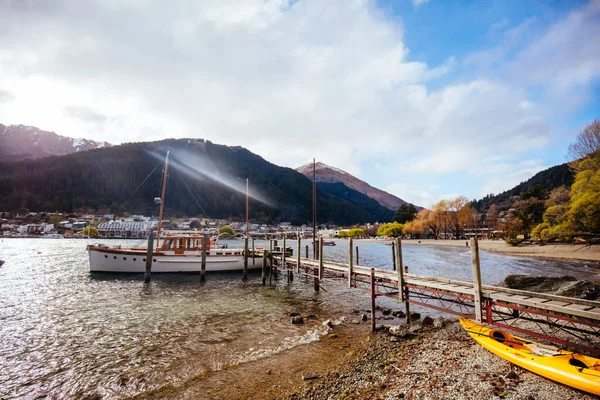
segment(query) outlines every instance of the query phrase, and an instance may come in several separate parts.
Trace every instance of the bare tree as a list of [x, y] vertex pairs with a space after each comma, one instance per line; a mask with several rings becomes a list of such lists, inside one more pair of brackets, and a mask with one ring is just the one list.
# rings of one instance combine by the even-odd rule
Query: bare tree
[[600, 159], [600, 120], [596, 119], [594, 121], [585, 127], [583, 131], [578, 134], [575, 141], [569, 145], [567, 154], [571, 161], [575, 161], [590, 156]]

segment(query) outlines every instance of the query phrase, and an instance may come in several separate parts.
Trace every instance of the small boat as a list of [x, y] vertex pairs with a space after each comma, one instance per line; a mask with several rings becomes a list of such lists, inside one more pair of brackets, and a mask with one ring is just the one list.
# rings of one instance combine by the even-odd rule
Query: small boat
[[506, 360], [521, 367], [544, 377], [589, 393], [600, 395], [600, 359], [582, 355], [514, 336], [507, 332], [485, 326], [463, 318], [459, 318], [460, 323], [468, 334], [486, 349]]
[[[336, 243], [333, 241], [328, 241], [324, 240], [323, 242], [323, 246], [336, 246]], [[312, 243], [315, 244], [315, 242]]]
[[46, 239], [62, 239], [63, 237], [63, 236], [57, 233], [51, 233], [44, 235], [39, 238]]

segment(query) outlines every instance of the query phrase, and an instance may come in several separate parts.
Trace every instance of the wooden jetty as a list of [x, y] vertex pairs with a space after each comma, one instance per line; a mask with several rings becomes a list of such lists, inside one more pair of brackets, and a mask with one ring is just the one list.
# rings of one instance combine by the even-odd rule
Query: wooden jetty
[[396, 271], [370, 268], [354, 262], [352, 240], [349, 241], [348, 264], [324, 261], [322, 247], [324, 239], [320, 238], [316, 252], [318, 260], [300, 256], [300, 247], [296, 256], [272, 255], [263, 257], [263, 285], [266, 281], [265, 274], [269, 269], [273, 274], [279, 269], [288, 273], [288, 283], [295, 273], [313, 278], [316, 291], [325, 281], [371, 292], [372, 301], [371, 322], [375, 330], [375, 299], [379, 296], [391, 297], [405, 303], [407, 325], [411, 322], [410, 303], [473, 319], [477, 321], [523, 333], [562, 345], [600, 354], [600, 302], [485, 285], [481, 284], [479, 253], [477, 238], [471, 239], [473, 282], [467, 282], [409, 274], [403, 269], [401, 239], [396, 239], [393, 249]]

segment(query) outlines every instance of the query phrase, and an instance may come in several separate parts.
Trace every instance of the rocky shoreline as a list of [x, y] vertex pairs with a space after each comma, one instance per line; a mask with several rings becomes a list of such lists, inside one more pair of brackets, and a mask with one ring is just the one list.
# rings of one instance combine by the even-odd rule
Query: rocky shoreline
[[[490, 353], [470, 338], [455, 318], [431, 318], [414, 314], [409, 328], [405, 325], [402, 311], [382, 308], [377, 308], [377, 333], [370, 332], [369, 311], [349, 310], [335, 317], [289, 313], [290, 323], [306, 324], [307, 328], [324, 327], [329, 331], [319, 341], [292, 348], [273, 356], [247, 363], [228, 367], [211, 375], [203, 375], [179, 385], [167, 387], [135, 397], [146, 399], [210, 399], [214, 398], [243, 399], [490, 399], [498, 398], [520, 400], [593, 399], [597, 397], [554, 382], [522, 369]], [[574, 284], [572, 280], [526, 276], [508, 276], [504, 285], [534, 290], [555, 292], [567, 288], [577, 287], [579, 291], [571, 290], [569, 294], [578, 297], [589, 292], [589, 285]]]

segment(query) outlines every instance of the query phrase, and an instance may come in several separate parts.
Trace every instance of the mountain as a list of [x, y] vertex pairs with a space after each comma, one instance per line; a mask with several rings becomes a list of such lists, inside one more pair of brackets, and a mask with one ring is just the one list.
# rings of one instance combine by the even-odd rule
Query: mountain
[[85, 139], [75, 139], [59, 135], [53, 132], [45, 131], [35, 127], [20, 125], [11, 125], [7, 126], [0, 124], [0, 160], [6, 161], [7, 160], [11, 161], [27, 159], [35, 159], [55, 155], [62, 155], [99, 148], [112, 146], [105, 142], [97, 142]]
[[[382, 190], [378, 189], [342, 170], [332, 167], [320, 162], [316, 162], [316, 179], [318, 183], [342, 183], [348, 187], [362, 193], [390, 210], [396, 211], [405, 201], [397, 197]], [[311, 163], [295, 169], [299, 172], [305, 175], [312, 181], [313, 173], [313, 164]]]
[[[9, 211], [24, 208], [34, 211], [43, 211], [110, 208], [113, 212], [134, 214], [156, 215], [158, 210], [152, 199], [160, 195], [161, 169], [166, 151], [170, 151], [169, 177], [165, 204], [167, 217], [198, 216], [239, 219], [245, 217], [245, 179], [249, 179], [250, 193], [250, 219], [263, 223], [286, 221], [301, 224], [312, 220], [312, 182], [303, 175], [292, 169], [277, 166], [241, 147], [229, 147], [198, 139], [170, 139], [152, 143], [133, 143], [35, 160], [0, 163], [0, 211]], [[342, 184], [335, 184], [333, 189], [325, 184], [317, 184], [317, 222], [345, 225], [379, 221], [391, 221], [394, 213], [363, 194]]]
[[554, 189], [564, 185], [570, 189], [574, 179], [574, 174], [567, 163], [563, 164], [551, 167], [536, 174], [528, 180], [521, 183], [514, 187], [497, 195], [489, 194], [482, 199], [473, 201], [472, 206], [478, 210], [487, 210], [492, 204], [496, 204], [499, 210], [508, 210], [520, 196], [522, 192], [526, 192], [538, 184], [548, 193]]

